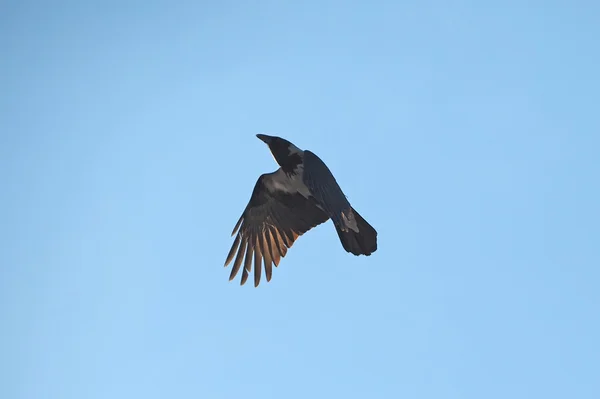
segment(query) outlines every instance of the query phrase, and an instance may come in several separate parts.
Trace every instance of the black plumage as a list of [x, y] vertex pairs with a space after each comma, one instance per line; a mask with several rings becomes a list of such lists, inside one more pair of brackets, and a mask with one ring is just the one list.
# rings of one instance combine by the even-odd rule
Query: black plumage
[[229, 280], [234, 279], [242, 267], [241, 285], [246, 282], [254, 264], [254, 285], [259, 286], [263, 263], [267, 282], [272, 278], [272, 265], [278, 266], [280, 261], [299, 236], [331, 218], [334, 224], [343, 248], [354, 255], [369, 255], [377, 250], [377, 232], [352, 207], [327, 166], [312, 152], [301, 150], [285, 139], [264, 135], [256, 135], [267, 144], [280, 167], [277, 171], [261, 175], [256, 183], [249, 202], [232, 232], [236, 237], [225, 262], [225, 266], [229, 265], [235, 256]]

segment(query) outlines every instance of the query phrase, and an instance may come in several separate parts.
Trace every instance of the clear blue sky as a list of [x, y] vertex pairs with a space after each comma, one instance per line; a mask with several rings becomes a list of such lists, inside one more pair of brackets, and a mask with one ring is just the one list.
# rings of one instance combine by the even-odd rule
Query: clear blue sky
[[[419, 2], [265, 1], [179, 2], [3, 2], [0, 8], [0, 177], [2, 184], [0, 202], [0, 397], [5, 398], [384, 398], [600, 398], [600, 46], [600, 4], [592, 1], [435, 1]], [[267, 149], [254, 135], [263, 132], [282, 136], [325, 159], [355, 207], [379, 230], [379, 249], [372, 257], [354, 257], [343, 251], [330, 221], [300, 238], [273, 274], [273, 281], [258, 288], [229, 281], [223, 263], [232, 242], [230, 235], [259, 175], [277, 168]]]

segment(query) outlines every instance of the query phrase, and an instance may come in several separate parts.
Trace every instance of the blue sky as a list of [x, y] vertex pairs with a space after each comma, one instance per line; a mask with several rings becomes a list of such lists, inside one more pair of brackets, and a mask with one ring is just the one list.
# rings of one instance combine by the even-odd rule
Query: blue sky
[[[591, 1], [437, 1], [417, 2], [266, 1], [182, 2], [4, 2], [0, 7], [0, 177], [2, 181], [0, 243], [0, 398], [305, 398], [309, 397], [470, 398], [600, 398], [600, 292], [600, 187], [599, 5]], [[222, 266], [232, 241], [229, 234], [246, 204], [258, 176], [277, 168], [265, 145], [254, 136], [260, 132], [280, 135], [317, 154], [330, 166], [354, 206], [379, 231], [379, 250], [371, 257], [354, 257], [343, 251], [330, 221], [300, 238], [276, 270], [270, 284], [239, 286]]]

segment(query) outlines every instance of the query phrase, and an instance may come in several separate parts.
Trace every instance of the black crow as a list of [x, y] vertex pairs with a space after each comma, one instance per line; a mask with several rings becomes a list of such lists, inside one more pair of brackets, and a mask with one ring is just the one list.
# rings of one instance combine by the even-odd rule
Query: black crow
[[274, 158], [280, 167], [277, 171], [261, 175], [256, 184], [249, 202], [233, 230], [232, 235], [238, 232], [224, 265], [230, 264], [237, 252], [230, 276], [230, 281], [235, 278], [244, 262], [241, 285], [245, 283], [252, 269], [252, 262], [254, 258], [254, 285], [258, 287], [261, 277], [261, 262], [264, 262], [267, 282], [271, 280], [273, 262], [276, 267], [298, 237], [314, 227], [330, 219], [332, 220], [344, 249], [355, 255], [370, 255], [377, 250], [377, 231], [363, 219], [357, 211], [353, 209], [329, 169], [319, 157], [310, 151], [303, 151], [288, 141], [279, 137], [257, 134], [258, 138], [267, 144]]

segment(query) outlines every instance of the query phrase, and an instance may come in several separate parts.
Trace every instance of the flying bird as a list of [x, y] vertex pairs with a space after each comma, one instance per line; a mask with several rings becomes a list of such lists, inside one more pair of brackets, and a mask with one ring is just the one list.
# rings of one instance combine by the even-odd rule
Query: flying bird
[[377, 232], [350, 204], [330, 170], [320, 158], [311, 151], [300, 149], [290, 142], [280, 137], [257, 134], [258, 138], [267, 144], [275, 160], [280, 167], [275, 172], [262, 174], [255, 185], [249, 202], [235, 226], [231, 235], [237, 235], [226, 259], [224, 266], [228, 266], [235, 257], [229, 280], [235, 279], [243, 264], [241, 285], [244, 285], [252, 271], [252, 264], [254, 260], [254, 286], [259, 286], [263, 262], [268, 283], [272, 278], [272, 265], [278, 266], [281, 260], [299, 237], [312, 228], [331, 219], [344, 249], [355, 255], [370, 255], [377, 250]]

